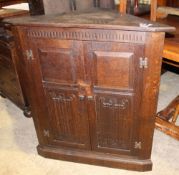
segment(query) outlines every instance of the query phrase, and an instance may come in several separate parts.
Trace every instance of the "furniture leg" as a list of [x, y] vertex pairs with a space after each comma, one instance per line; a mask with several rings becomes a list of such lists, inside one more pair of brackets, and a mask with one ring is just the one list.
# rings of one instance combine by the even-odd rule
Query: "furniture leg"
[[157, 113], [157, 117], [158, 117], [166, 121], [170, 120], [174, 114], [176, 110], [177, 105], [178, 107], [179, 101], [179, 96], [177, 96], [168, 106], [161, 111]]
[[6, 97], [2, 91], [0, 91], [0, 95], [2, 98], [6, 98]]
[[[178, 140], [179, 140], [179, 126], [176, 125], [176, 123], [179, 113], [179, 96], [177, 96], [166, 108], [158, 113], [157, 114], [156, 120], [155, 124], [156, 128], [160, 130], [166, 134], [169, 135], [174, 138]], [[170, 121], [171, 118], [171, 123]]]
[[25, 107], [23, 111], [24, 116], [28, 118], [31, 118], [32, 116], [32, 114], [29, 106], [25, 106]]

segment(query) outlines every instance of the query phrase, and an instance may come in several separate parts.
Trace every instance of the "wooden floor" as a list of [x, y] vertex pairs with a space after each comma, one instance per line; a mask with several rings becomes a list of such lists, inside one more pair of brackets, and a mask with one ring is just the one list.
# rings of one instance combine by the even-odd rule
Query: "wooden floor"
[[156, 20], [161, 23], [163, 23], [173, 26], [177, 27], [176, 28], [176, 32], [175, 30], [174, 34], [167, 34], [166, 37], [165, 41], [163, 57], [166, 58], [170, 58], [170, 60], [172, 60], [176, 62], [179, 62], [179, 16], [169, 15], [167, 18], [161, 19]]

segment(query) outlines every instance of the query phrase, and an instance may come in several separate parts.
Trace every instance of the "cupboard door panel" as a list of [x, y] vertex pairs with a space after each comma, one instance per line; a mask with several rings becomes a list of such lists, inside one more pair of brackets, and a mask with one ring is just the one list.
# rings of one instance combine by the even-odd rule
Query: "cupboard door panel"
[[133, 54], [134, 53], [126, 52], [114, 52], [98, 51], [94, 51], [94, 56], [96, 63], [96, 73], [95, 78], [96, 76], [95, 84], [98, 86], [108, 87], [119, 88], [129, 88], [130, 86], [130, 72], [132, 64]]
[[[84, 78], [83, 67], [83, 58], [82, 43], [77, 41], [68, 40], [59, 40], [49, 39], [45, 40], [39, 39], [36, 39], [32, 40], [32, 46], [36, 46], [36, 48], [34, 48], [33, 52], [38, 58], [38, 62], [42, 77], [42, 82], [49, 82], [63, 84], [77, 84], [79, 80], [83, 79]], [[44, 46], [44, 42], [49, 43], [49, 47]]]
[[129, 95], [123, 95], [119, 94], [117, 95], [97, 93], [96, 95], [95, 93], [95, 100], [96, 120], [95, 127], [96, 127], [94, 142], [95, 145], [93, 145], [95, 150], [116, 153], [120, 153], [129, 154], [131, 153], [133, 124], [132, 103], [132, 97]]
[[77, 79], [76, 78], [76, 66], [75, 61], [78, 61], [74, 58], [73, 54], [73, 51], [70, 49], [66, 49], [48, 48], [39, 48], [38, 53], [39, 51], [40, 62], [43, 79], [45, 81], [57, 82], [62, 83], [76, 83]]
[[106, 88], [120, 90], [118, 91], [124, 90], [128, 91], [129, 90], [137, 90], [140, 79], [139, 76], [141, 77], [142, 76], [142, 72], [140, 68], [140, 57], [143, 57], [144, 53], [144, 45], [141, 44], [137, 45], [126, 43], [121, 43], [115, 42], [117, 43], [105, 42], [84, 42], [84, 51], [86, 55], [87, 59], [85, 59], [85, 63], [86, 67], [86, 73], [88, 81], [91, 81], [92, 85], [96, 87]]
[[45, 88], [45, 94], [48, 107], [50, 125], [53, 133], [52, 144], [59, 145], [77, 147], [83, 148], [87, 148], [90, 146], [89, 139], [89, 134], [88, 117], [87, 112], [86, 103], [85, 99], [80, 99], [78, 95], [78, 91], [76, 90], [65, 90], [59, 89]]

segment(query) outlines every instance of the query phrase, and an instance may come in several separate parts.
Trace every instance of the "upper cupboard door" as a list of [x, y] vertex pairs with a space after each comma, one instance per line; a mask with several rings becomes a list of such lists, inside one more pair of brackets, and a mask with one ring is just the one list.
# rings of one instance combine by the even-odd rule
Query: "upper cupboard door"
[[38, 39], [34, 39], [30, 42], [32, 42], [32, 46], [36, 46], [35, 47], [34, 51], [33, 49], [34, 55], [38, 55], [38, 59], [42, 77], [42, 81], [44, 82], [64, 84], [76, 84], [82, 79], [84, 74], [83, 71], [83, 59], [82, 44], [79, 42], [77, 42], [70, 40], [46, 39], [42, 39], [40, 38]]

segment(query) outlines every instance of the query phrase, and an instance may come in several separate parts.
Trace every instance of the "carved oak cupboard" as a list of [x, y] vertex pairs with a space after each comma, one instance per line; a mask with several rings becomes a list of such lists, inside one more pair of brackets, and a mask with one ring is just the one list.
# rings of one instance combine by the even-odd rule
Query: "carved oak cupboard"
[[164, 31], [171, 31], [175, 28], [154, 23], [149, 23], [148, 21], [128, 15], [122, 15], [111, 12], [107, 12], [102, 10], [83, 13], [72, 13], [64, 15], [19, 18], [7, 21], [13, 23], [13, 32], [16, 37], [16, 41], [20, 43], [19, 49], [21, 54], [19, 58], [19, 62], [23, 62], [25, 68], [24, 73], [29, 91], [29, 96], [31, 108], [39, 142], [38, 153], [45, 157], [99, 165], [143, 171], [151, 170], [152, 164], [150, 160], [156, 108], [160, 74], [161, 59], [164, 36]]

